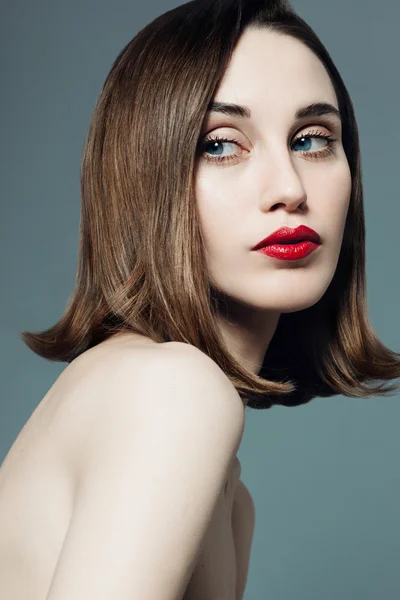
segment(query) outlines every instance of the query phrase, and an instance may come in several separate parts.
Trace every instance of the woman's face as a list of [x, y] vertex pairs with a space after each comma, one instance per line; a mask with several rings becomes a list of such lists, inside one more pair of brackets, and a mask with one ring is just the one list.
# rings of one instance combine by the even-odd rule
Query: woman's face
[[[229, 297], [249, 307], [285, 312], [293, 312], [310, 307], [322, 297], [331, 282], [338, 262], [351, 190], [351, 175], [341, 139], [341, 120], [334, 113], [295, 119], [296, 111], [315, 103], [329, 103], [338, 110], [336, 94], [324, 66], [308, 48], [294, 38], [271, 31], [247, 29], [239, 40], [224, 78], [215, 95], [213, 102], [233, 103], [250, 108], [251, 118], [243, 118], [210, 111], [203, 124], [201, 135], [201, 148], [197, 157], [195, 190], [201, 226], [205, 241], [208, 266], [212, 284]], [[322, 242], [306, 259], [280, 260], [252, 249], [257, 243], [282, 226], [295, 228], [302, 223], [318, 232]], [[215, 136], [235, 141], [203, 144]], [[337, 140], [330, 145], [326, 138], [312, 135], [329, 136]]]

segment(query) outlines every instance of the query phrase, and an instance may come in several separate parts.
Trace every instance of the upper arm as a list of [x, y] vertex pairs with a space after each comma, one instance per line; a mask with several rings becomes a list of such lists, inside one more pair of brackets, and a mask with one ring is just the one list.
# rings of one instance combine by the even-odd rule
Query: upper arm
[[254, 532], [255, 522], [255, 507], [253, 499], [247, 487], [239, 480], [234, 499], [232, 514], [232, 529], [234, 542], [236, 561], [236, 600], [242, 600], [246, 585], [248, 574], [250, 560], [251, 548]]
[[199, 352], [179, 352], [155, 352], [151, 364], [132, 376], [132, 365], [113, 365], [118, 371], [118, 394], [106, 385], [96, 390], [98, 411], [93, 420], [92, 430], [88, 431], [76, 489], [72, 516], [46, 600], [102, 600], [139, 598], [143, 600], [176, 600], [182, 597], [195, 564], [195, 559], [241, 438], [243, 423], [236, 392], [216, 365]]

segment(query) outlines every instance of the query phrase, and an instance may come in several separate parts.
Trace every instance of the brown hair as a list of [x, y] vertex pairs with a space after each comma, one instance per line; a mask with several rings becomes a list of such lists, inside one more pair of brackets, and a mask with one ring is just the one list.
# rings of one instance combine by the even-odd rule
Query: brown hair
[[[214, 360], [226, 374], [250, 408], [269, 408], [275, 404], [290, 406], [304, 404], [317, 396], [326, 397], [339, 394], [351, 397], [364, 397], [396, 391], [400, 386], [377, 383], [400, 377], [400, 355], [385, 347], [375, 335], [367, 314], [366, 299], [364, 210], [358, 132], [352, 103], [343, 81], [327, 51], [313, 31], [283, 0], [193, 0], [161, 15], [140, 31], [118, 55], [101, 90], [87, 134], [81, 168], [81, 210], [79, 262], [74, 291], [59, 322], [41, 333], [21, 332], [22, 339], [33, 352], [49, 360], [71, 362], [80, 354], [119, 331], [135, 331], [158, 342], [178, 341], [194, 345]], [[322, 298], [309, 309], [281, 315], [258, 376], [248, 371], [231, 356], [220, 335], [215, 315], [219, 299], [209, 280], [193, 189], [193, 184], [200, 131], [209, 104], [223, 76], [240, 35], [248, 27], [265, 28], [293, 36], [310, 48], [325, 65], [336, 91], [343, 124], [343, 143], [352, 176], [352, 191], [340, 255], [334, 277]]]

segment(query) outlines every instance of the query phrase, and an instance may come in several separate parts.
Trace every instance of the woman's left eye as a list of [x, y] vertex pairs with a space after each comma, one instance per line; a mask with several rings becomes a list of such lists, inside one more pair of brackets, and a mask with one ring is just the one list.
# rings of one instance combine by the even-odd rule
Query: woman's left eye
[[[335, 150], [335, 144], [337, 139], [328, 134], [324, 134], [318, 131], [310, 131], [299, 136], [293, 141], [293, 146], [300, 145], [300, 153], [308, 158], [314, 159], [321, 158], [334, 154]], [[228, 162], [240, 158], [237, 154], [233, 154], [225, 156], [210, 156], [207, 152], [207, 147], [214, 146], [213, 150], [218, 150], [218, 146], [225, 144], [231, 144], [242, 147], [236, 139], [221, 138], [217, 135], [213, 137], [201, 140], [199, 150], [206, 160], [210, 162]], [[310, 146], [312, 146], [312, 140], [317, 140], [317, 144], [325, 140], [325, 147], [310, 152]]]

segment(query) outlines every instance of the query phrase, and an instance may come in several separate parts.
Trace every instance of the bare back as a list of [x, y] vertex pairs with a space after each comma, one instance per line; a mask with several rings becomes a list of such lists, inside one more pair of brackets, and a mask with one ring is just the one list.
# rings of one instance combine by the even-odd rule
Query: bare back
[[[74, 475], [71, 458], [74, 436], [74, 424], [79, 416], [78, 398], [73, 397], [74, 382], [83, 370], [88, 369], [95, 362], [106, 361], [109, 352], [123, 351], [124, 345], [135, 346], [138, 353], [155, 349], [161, 345], [146, 339], [144, 343], [128, 336], [116, 337], [90, 350], [65, 369], [41, 401], [21, 431], [7, 455], [0, 469], [0, 597], [15, 600], [45, 600], [69, 524], [72, 512], [74, 484]], [[235, 457], [230, 474], [221, 494], [203, 543], [199, 559], [184, 596], [185, 600], [215, 599], [240, 600], [236, 593], [238, 569], [232, 518], [236, 495], [250, 495], [240, 479], [240, 461]]]
[[8, 453], [0, 469], [0, 597], [19, 600], [30, 598], [34, 600], [45, 600], [67, 528], [72, 509], [72, 475], [68, 468], [68, 456], [62, 442], [67, 433], [63, 419], [63, 405], [67, 398], [64, 394], [64, 386], [69, 375], [67, 367], [39, 404], [20, 432]]
[[[45, 600], [68, 527], [72, 512], [74, 477], [71, 456], [74, 437], [74, 425], [79, 417], [79, 399], [73, 396], [74, 382], [83, 370], [89, 368], [92, 364], [107, 360], [108, 352], [122, 352], [127, 343], [132, 349], [132, 343], [138, 352], [159, 351], [161, 345], [148, 340], [143, 341], [127, 336], [120, 338], [116, 337], [88, 351], [64, 370], [39, 404], [21, 431], [6, 457], [0, 469], [0, 597], [12, 600]], [[198, 562], [184, 596], [185, 600], [202, 600], [206, 597], [210, 600], [240, 600], [235, 591], [237, 584], [237, 552], [232, 524], [232, 512], [236, 493], [248, 492], [240, 480], [240, 464], [236, 456], [229, 477], [223, 489], [204, 541]]]

